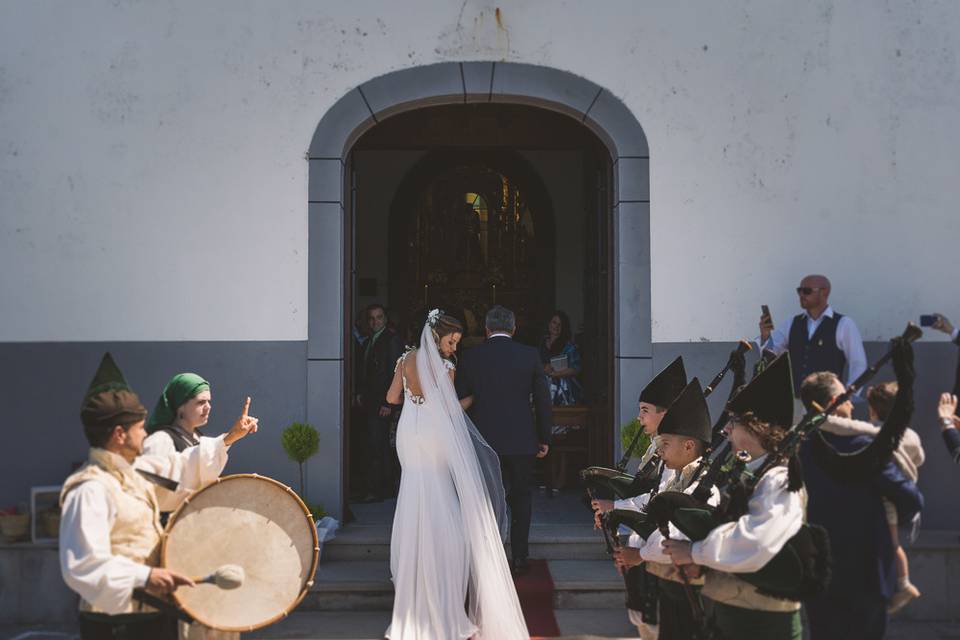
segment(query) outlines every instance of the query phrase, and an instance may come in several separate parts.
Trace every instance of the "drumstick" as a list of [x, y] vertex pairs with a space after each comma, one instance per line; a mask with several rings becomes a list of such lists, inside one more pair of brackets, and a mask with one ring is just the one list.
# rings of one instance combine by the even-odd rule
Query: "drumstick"
[[192, 578], [196, 584], [214, 584], [220, 588], [225, 589], [234, 589], [242, 586], [245, 578], [245, 572], [241, 566], [232, 564], [227, 564], [220, 567], [206, 577], [202, 577]]

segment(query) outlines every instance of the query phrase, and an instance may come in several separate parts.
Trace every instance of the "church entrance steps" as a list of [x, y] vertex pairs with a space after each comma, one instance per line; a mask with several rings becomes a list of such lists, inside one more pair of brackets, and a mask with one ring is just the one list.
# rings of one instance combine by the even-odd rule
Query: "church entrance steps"
[[[382, 640], [384, 631], [390, 622], [390, 611], [302, 612], [298, 610], [285, 619], [271, 626], [243, 636], [244, 640]], [[554, 640], [604, 640], [636, 638], [636, 629], [629, 624], [625, 612], [608, 609], [578, 609], [557, 611], [555, 615], [562, 635]]]
[[[391, 610], [393, 601], [393, 587], [390, 579], [388, 562], [377, 560], [341, 560], [321, 563], [317, 572], [314, 586], [298, 607], [298, 611], [376, 611]], [[623, 582], [609, 560], [547, 560], [554, 585], [554, 609], [622, 609], [624, 600]]]

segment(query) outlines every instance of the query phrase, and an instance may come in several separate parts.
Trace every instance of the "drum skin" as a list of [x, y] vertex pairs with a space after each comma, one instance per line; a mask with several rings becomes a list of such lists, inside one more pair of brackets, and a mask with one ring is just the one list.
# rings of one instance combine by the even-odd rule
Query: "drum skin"
[[212, 584], [200, 584], [195, 587], [181, 587], [172, 595], [177, 603], [200, 624], [224, 631], [251, 631], [270, 624], [286, 616], [306, 594], [312, 584], [318, 560], [318, 540], [314, 523], [307, 508], [292, 489], [274, 480], [254, 474], [237, 474], [223, 477], [192, 495], [171, 515], [164, 538], [161, 561], [163, 567], [191, 577], [205, 577], [225, 564], [241, 565], [245, 573], [244, 584], [238, 588], [227, 591]]

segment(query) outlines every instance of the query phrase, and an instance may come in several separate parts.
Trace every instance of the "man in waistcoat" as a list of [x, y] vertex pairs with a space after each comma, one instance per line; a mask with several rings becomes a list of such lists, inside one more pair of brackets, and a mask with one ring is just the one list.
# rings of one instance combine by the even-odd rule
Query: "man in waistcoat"
[[848, 385], [866, 370], [867, 362], [860, 332], [851, 318], [834, 311], [828, 302], [831, 289], [830, 281], [824, 275], [807, 275], [796, 289], [803, 312], [795, 316], [787, 332], [775, 328], [770, 315], [763, 314], [760, 321], [760, 347], [778, 354], [789, 350], [793, 369], [794, 396], [799, 397], [800, 384], [809, 374], [824, 371], [833, 372]]
[[65, 480], [61, 494], [60, 557], [61, 573], [67, 585], [80, 596], [80, 633], [82, 640], [166, 640], [178, 637], [177, 620], [143, 603], [143, 598], [163, 596], [182, 586], [193, 587], [190, 577], [158, 567], [161, 536], [160, 511], [177, 507], [176, 486], [196, 489], [218, 477], [227, 460], [227, 447], [257, 429], [257, 419], [247, 416], [246, 407], [229, 432], [215, 438], [201, 437], [198, 445], [166, 456], [141, 456], [147, 412], [110, 356], [106, 354], [82, 402], [81, 419], [90, 448], [88, 462]]

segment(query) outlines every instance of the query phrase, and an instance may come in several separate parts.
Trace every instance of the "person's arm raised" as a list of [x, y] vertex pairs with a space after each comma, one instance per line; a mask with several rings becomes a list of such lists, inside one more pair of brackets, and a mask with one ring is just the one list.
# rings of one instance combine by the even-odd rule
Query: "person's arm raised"
[[242, 412], [228, 432], [224, 435], [224, 444], [229, 446], [248, 435], [257, 431], [258, 427], [258, 418], [249, 415], [249, 409], [251, 402], [251, 397], [246, 397]]

